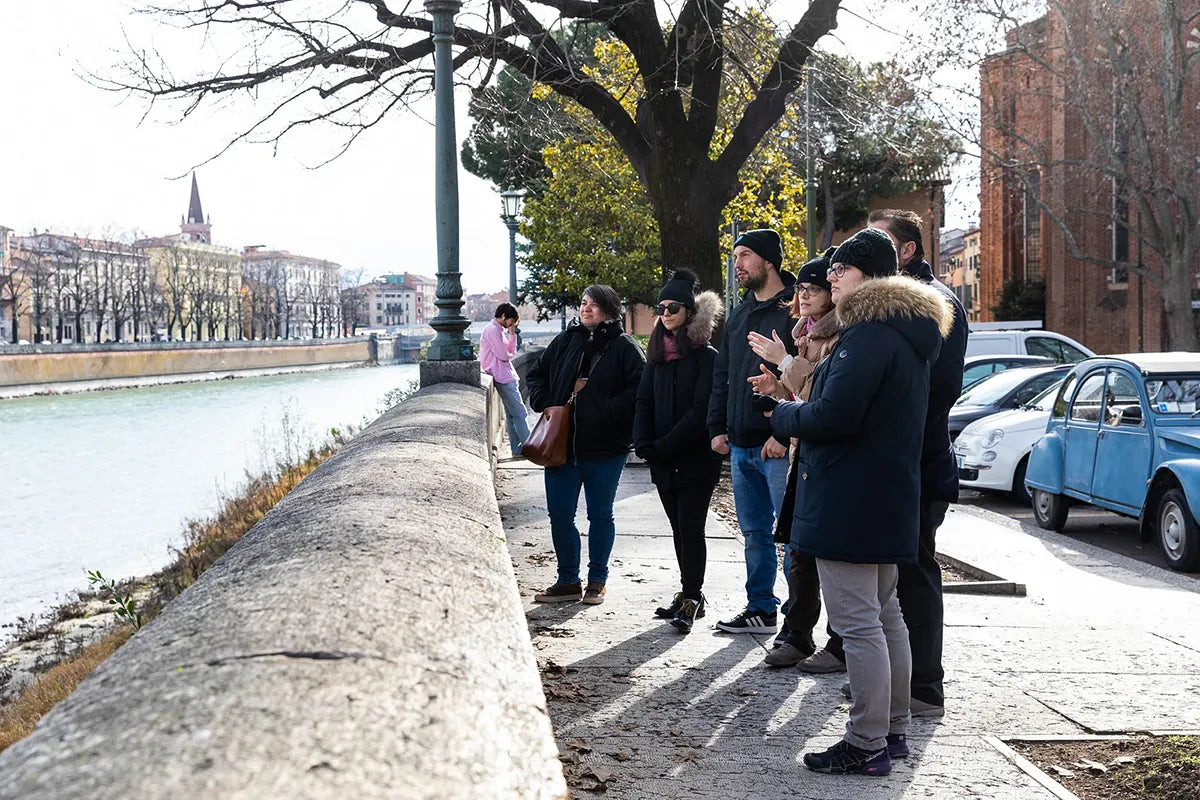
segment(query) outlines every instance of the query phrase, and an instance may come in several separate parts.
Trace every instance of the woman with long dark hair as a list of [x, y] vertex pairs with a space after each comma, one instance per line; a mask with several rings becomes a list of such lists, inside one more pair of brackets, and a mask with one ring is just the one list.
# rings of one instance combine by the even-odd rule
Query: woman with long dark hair
[[647, 462], [672, 530], [682, 587], [670, 604], [655, 611], [683, 633], [689, 633], [696, 619], [705, 615], [705, 600], [702, 592], [706, 563], [705, 524], [711, 498], [720, 474], [721, 457], [709, 447], [706, 423], [716, 351], [709, 342], [722, 309], [721, 299], [711, 291], [696, 293], [699, 282], [692, 270], [678, 269], [661, 290], [655, 310], [658, 320], [648, 342], [647, 364], [638, 389], [634, 428], [635, 452]]

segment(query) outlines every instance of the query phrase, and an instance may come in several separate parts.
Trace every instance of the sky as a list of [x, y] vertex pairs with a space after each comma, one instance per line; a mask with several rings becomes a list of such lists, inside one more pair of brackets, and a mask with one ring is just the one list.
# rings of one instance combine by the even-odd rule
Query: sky
[[[406, 271], [435, 273], [432, 106], [418, 107], [418, 114], [397, 114], [364, 134], [343, 156], [315, 169], [337, 151], [339, 140], [332, 130], [310, 130], [285, 141], [278, 150], [262, 144], [242, 144], [205, 164], [235, 133], [253, 122], [263, 106], [245, 102], [180, 119], [178, 106], [147, 111], [143, 101], [98, 89], [82, 77], [83, 73], [112, 74], [111, 66], [128, 57], [130, 42], [158, 46], [181, 75], [203, 62], [198, 38], [166, 29], [159, 21], [133, 13], [130, 0], [0, 1], [0, 181], [0, 224], [24, 235], [36, 229], [93, 237], [128, 232], [157, 236], [176, 232], [188, 202], [191, 172], [194, 166], [204, 209], [213, 224], [213, 242], [237, 248], [256, 244], [329, 260], [370, 275]], [[460, 267], [466, 292], [493, 292], [508, 286], [508, 231], [499, 218], [499, 195], [491, 185], [460, 169]], [[904, 43], [854, 14], [871, 17], [864, 0], [846, 0], [834, 38], [821, 41], [821, 46], [876, 58]], [[460, 142], [469, 129], [466, 90], [456, 95], [457, 134]], [[803, 11], [803, 0], [782, 0], [775, 17], [795, 21]], [[970, 201], [948, 207], [948, 223], [957, 225], [970, 217]]]

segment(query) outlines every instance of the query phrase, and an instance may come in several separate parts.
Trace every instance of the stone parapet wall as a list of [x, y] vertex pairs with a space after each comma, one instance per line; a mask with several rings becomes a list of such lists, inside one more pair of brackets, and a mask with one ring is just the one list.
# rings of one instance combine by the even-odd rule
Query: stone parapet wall
[[567, 793], [501, 523], [491, 473], [487, 390], [439, 383], [389, 411], [306, 479], [214, 566], [86, 680], [25, 739], [0, 754], [0, 799], [221, 797], [226, 798], [565, 798]]
[[14, 386], [230, 371], [281, 368], [309, 365], [342, 363], [372, 360], [370, 337], [351, 339], [294, 341], [156, 343], [100, 345], [43, 345], [0, 348], [0, 386]]

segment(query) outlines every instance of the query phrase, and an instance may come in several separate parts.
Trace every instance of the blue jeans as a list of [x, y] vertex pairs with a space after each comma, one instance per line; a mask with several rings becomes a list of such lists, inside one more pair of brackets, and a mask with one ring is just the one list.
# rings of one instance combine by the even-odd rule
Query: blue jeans
[[[778, 562], [774, 540], [775, 522], [785, 494], [789, 459], [787, 457], [762, 459], [760, 447], [731, 446], [731, 471], [736, 513], [743, 536], [747, 574], [746, 588], [747, 608], [766, 613], [774, 613], [779, 602], [774, 593]], [[784, 570], [788, 569], [790, 559], [785, 549]]]
[[502, 401], [505, 410], [508, 436], [512, 455], [516, 456], [520, 454], [521, 447], [528, 438], [530, 433], [526, 418], [526, 411], [517, 382], [506, 383], [494, 382], [495, 387]]
[[564, 466], [544, 468], [544, 481], [552, 535], [558, 566], [558, 583], [569, 584], [579, 582], [581, 536], [575, 522], [580, 489], [584, 491], [589, 522], [588, 539], [588, 580], [606, 582], [608, 577], [608, 561], [615, 541], [614, 502], [618, 486], [628, 455], [623, 454], [578, 460], [572, 456]]

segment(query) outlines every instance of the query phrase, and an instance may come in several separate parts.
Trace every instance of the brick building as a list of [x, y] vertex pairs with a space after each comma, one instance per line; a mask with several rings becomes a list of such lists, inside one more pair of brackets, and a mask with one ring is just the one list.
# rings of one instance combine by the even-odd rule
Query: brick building
[[[1166, 176], [1153, 174], [1182, 152], [1200, 152], [1200, 126], [1195, 111], [1200, 95], [1195, 67], [1186, 79], [1183, 107], [1191, 122], [1182, 126], [1183, 144], [1169, 145], [1155, 126], [1170, 118], [1154, 98], [1161, 72], [1163, 29], [1172, 27], [1154, 12], [1114, 3], [1107, 8], [1118, 19], [1092, 19], [1086, 0], [1064, 0], [1043, 16], [1009, 32], [1006, 49], [987, 58], [981, 67], [981, 166], [980, 319], [989, 322], [1006, 282], [1045, 282], [1045, 328], [1069, 335], [1102, 354], [1170, 348], [1163, 310], [1166, 301], [1188, 316], [1200, 258], [1182, 258], [1181, 279], [1166, 287], [1150, 277], [1140, 279], [1130, 267], [1139, 263], [1166, 282], [1162, 258], [1139, 237], [1138, 186], [1165, 185]], [[1172, 190], [1196, 191], [1184, 181]], [[1095, 54], [1089, 59], [1075, 58], [1080, 52]], [[1200, 229], [1189, 234], [1200, 243]]]

